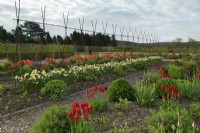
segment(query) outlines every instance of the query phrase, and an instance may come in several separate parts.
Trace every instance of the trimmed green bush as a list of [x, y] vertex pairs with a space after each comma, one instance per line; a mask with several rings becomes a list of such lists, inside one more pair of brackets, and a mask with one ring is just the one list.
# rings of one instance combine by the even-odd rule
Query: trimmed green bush
[[107, 92], [106, 93], [108, 96], [109, 101], [113, 101], [114, 102], [119, 101], [120, 97], [122, 99], [128, 98], [126, 99], [131, 100], [135, 99], [134, 96], [134, 90], [132, 86], [128, 81], [123, 78], [120, 78], [116, 80], [112, 82], [112, 83], [109, 87]]
[[198, 119], [200, 118], [200, 103], [194, 103], [190, 105], [190, 113], [193, 118]]
[[47, 95], [51, 98], [49, 99], [54, 99], [61, 98], [65, 96], [66, 96], [66, 95], [68, 91], [68, 89], [64, 81], [60, 80], [52, 80], [48, 82], [47, 82], [46, 86], [41, 89], [41, 93], [45, 95]]
[[30, 128], [30, 133], [65, 133], [69, 131], [70, 131], [70, 122], [68, 118], [68, 113], [70, 110], [71, 109], [67, 106], [63, 106], [53, 105], [53, 106], [49, 108], [44, 112], [43, 116], [39, 118], [39, 119], [35, 121], [31, 129]]
[[[151, 133], [155, 133], [156, 131], [161, 132], [161, 131], [167, 133], [171, 133], [173, 132], [172, 125], [174, 125], [176, 129], [174, 129], [176, 132], [178, 125], [178, 120], [179, 122], [179, 132], [181, 129], [183, 133], [188, 133], [192, 132], [192, 121], [186, 109], [181, 109], [178, 117], [178, 112], [175, 110], [168, 110], [160, 109], [159, 111], [155, 111], [155, 110], [151, 112], [151, 116], [147, 118], [147, 124], [148, 132]], [[163, 128], [160, 128], [162, 124]], [[181, 125], [183, 126], [180, 126]]]

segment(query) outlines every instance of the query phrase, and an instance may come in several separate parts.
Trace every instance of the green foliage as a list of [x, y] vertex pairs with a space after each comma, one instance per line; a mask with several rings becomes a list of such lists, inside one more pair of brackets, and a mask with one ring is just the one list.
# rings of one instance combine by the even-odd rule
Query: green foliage
[[68, 113], [70, 110], [71, 109], [67, 106], [61, 106], [55, 105], [49, 108], [44, 112], [43, 116], [39, 118], [39, 119], [35, 121], [31, 129], [30, 128], [30, 133], [64, 133], [70, 130], [70, 123], [68, 117]]
[[119, 101], [120, 98], [124, 99], [127, 98], [129, 100], [133, 100], [134, 98], [134, 90], [130, 83], [126, 80], [124, 78], [120, 78], [118, 79], [114, 81], [113, 81], [111, 85], [109, 85], [108, 91], [105, 93], [108, 95], [108, 99], [111, 101], [116, 102], [114, 101]]
[[73, 125], [71, 122], [72, 125], [70, 127], [70, 133], [94, 133], [94, 129], [91, 124], [91, 123], [88, 122], [90, 121], [85, 121], [81, 120], [77, 123], [73, 122]]
[[135, 96], [137, 100], [137, 103], [141, 106], [148, 107], [153, 106], [154, 102], [155, 102], [156, 94], [155, 84], [152, 85], [139, 83], [139, 85], [138, 83], [135, 87], [136, 92], [135, 90]]
[[171, 110], [175, 110], [179, 108], [179, 102], [177, 100], [171, 99], [166, 99], [166, 101], [163, 101], [160, 106], [160, 108], [166, 110], [170, 111]]
[[2, 96], [4, 90], [4, 86], [0, 84], [0, 96]]
[[122, 99], [120, 98], [118, 103], [115, 104], [115, 108], [118, 109], [124, 110], [127, 109], [128, 106], [131, 102], [126, 99], [128, 98]]
[[196, 100], [200, 98], [200, 82], [198, 80], [194, 80], [191, 82], [187, 80], [176, 80], [176, 85], [179, 89], [184, 97], [186, 97], [193, 100]]
[[94, 111], [95, 111], [99, 112], [107, 109], [108, 101], [107, 99], [103, 99], [95, 98], [96, 99], [92, 99], [89, 101], [89, 105], [93, 105], [94, 107]]
[[68, 89], [65, 83], [63, 82], [65, 81], [59, 80], [52, 80], [48, 82], [47, 82], [46, 86], [41, 89], [41, 93], [46, 95], [46, 94], [51, 98], [49, 99], [54, 99], [61, 98], [65, 96], [66, 96], [66, 95], [68, 91]]
[[123, 67], [115, 67], [113, 71], [113, 74], [116, 74], [121, 76], [125, 75], [125, 71], [121, 68]]
[[146, 72], [144, 75], [144, 79], [148, 81], [146, 82], [152, 83], [158, 80], [159, 78], [159, 72]]
[[143, 70], [151, 65], [151, 63], [146, 61], [139, 61], [134, 63], [134, 68], [136, 68], [138, 70]]
[[193, 118], [198, 119], [200, 118], [200, 103], [194, 103], [190, 105], [190, 113]]
[[171, 76], [172, 79], [182, 79], [186, 78], [189, 73], [188, 72], [188, 71], [178, 66], [173, 65], [169, 65], [168, 68], [168, 72]]
[[92, 81], [97, 79], [97, 77], [93, 71], [93, 73], [91, 72], [87, 72], [89, 73], [85, 73], [84, 78], [83, 76], [84, 80], [88, 81]]
[[163, 127], [166, 133], [171, 133], [173, 132], [172, 125], [176, 125], [175, 128], [177, 128], [178, 126], [178, 120], [180, 125], [181, 122], [182, 124], [182, 126], [179, 126], [180, 129], [181, 127], [182, 132], [188, 132], [188, 133], [192, 131], [192, 122], [190, 117], [186, 109], [180, 109], [180, 111], [179, 116], [176, 110], [167, 110], [161, 109], [158, 111], [151, 111], [151, 116], [147, 118], [147, 124], [148, 132], [151, 133], [155, 133], [156, 131], [161, 132], [160, 126], [163, 125]]

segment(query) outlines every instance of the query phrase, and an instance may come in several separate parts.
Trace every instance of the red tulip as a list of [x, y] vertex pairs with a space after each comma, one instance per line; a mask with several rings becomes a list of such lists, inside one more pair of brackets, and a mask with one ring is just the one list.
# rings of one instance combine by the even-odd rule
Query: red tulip
[[71, 119], [72, 119], [74, 114], [72, 113], [74, 112], [69, 112], [68, 114], [68, 118]]
[[88, 113], [84, 113], [84, 119], [87, 120], [88, 120]]
[[78, 114], [76, 115], [75, 116], [75, 121], [78, 122], [80, 117]]
[[89, 110], [90, 113], [93, 113], [93, 107], [94, 109], [93, 105], [90, 105]]
[[179, 91], [177, 95], [179, 96], [177, 97], [181, 97], [181, 95], [182, 95]]
[[84, 108], [88, 108], [88, 103], [87, 102], [83, 102], [81, 105], [82, 109]]
[[166, 90], [165, 89], [165, 86], [166, 85], [162, 84], [162, 91]]
[[199, 73], [197, 69], [196, 71], [196, 75]]
[[170, 99], [170, 93], [168, 93], [167, 96], [168, 99]]
[[80, 114], [81, 116], [81, 112], [80, 107], [77, 107], [76, 110], [79, 116]]

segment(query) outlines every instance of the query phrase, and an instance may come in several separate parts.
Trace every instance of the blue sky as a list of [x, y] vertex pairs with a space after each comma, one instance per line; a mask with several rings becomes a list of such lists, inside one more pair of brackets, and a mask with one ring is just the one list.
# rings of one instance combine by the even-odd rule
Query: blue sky
[[[189, 37], [200, 41], [200, 0], [69, 0], [21, 0], [21, 11], [20, 18], [23, 19], [32, 20], [42, 22], [40, 7], [42, 6], [46, 6], [46, 22], [54, 24], [63, 25], [63, 19], [62, 15], [64, 11], [66, 15], [69, 10], [69, 21], [68, 26], [72, 27], [79, 28], [79, 23], [78, 19], [83, 17], [85, 18], [84, 29], [92, 30], [91, 19], [98, 20], [97, 27], [97, 32], [103, 32], [102, 22], [107, 22], [108, 24], [107, 32], [112, 33], [112, 24], [117, 24], [118, 25], [116, 33], [120, 34], [119, 27], [125, 26], [125, 29], [131, 27], [131, 29], [143, 32], [158, 36], [160, 37], [160, 41], [171, 41], [177, 37], [181, 38], [185, 41], [187, 41]], [[2, 25], [9, 31], [15, 28], [17, 22], [11, 19], [15, 17], [15, 10], [14, 6], [15, 0], [0, 0], [0, 25]], [[55, 34], [59, 34], [64, 36], [64, 29], [54, 27], [46, 26], [46, 28], [50, 33], [51, 35]], [[68, 33], [73, 32], [69, 30]], [[125, 40], [128, 38], [122, 38]], [[126, 31], [123, 32], [126, 34]]]

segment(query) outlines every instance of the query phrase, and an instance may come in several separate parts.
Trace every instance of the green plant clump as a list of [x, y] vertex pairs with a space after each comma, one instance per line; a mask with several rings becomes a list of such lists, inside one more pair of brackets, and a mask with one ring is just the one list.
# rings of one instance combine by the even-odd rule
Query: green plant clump
[[113, 71], [113, 73], [121, 76], [125, 75], [125, 71], [121, 68], [123, 67], [115, 67]]
[[151, 133], [155, 133], [157, 130], [158, 132], [173, 133], [175, 131], [180, 131], [184, 133], [188, 133], [192, 132], [192, 121], [186, 109], [180, 109], [179, 113], [177, 110], [167, 110], [161, 109], [158, 111], [152, 111], [151, 114], [152, 114], [151, 116], [147, 118], [147, 124], [148, 132]]
[[135, 99], [134, 96], [134, 90], [130, 83], [126, 80], [124, 78], [120, 78], [116, 80], [112, 82], [112, 83], [108, 88], [108, 90], [106, 94], [108, 95], [108, 97], [109, 101], [113, 101], [114, 102], [119, 101], [120, 97], [122, 99], [128, 98], [126, 99], [131, 100]]
[[30, 128], [30, 133], [65, 133], [69, 131], [70, 131], [70, 122], [68, 118], [68, 113], [70, 109], [68, 106], [63, 106], [53, 105], [53, 106], [47, 109], [44, 113], [44, 115], [34, 122], [34, 123], [31, 129]]
[[153, 84], [154, 85], [150, 85], [146, 84], [146, 85], [140, 83], [136, 85], [135, 88], [136, 92], [135, 90], [135, 96], [137, 100], [137, 103], [141, 106], [148, 107], [153, 106], [155, 101], [156, 95], [155, 85]]
[[46, 94], [51, 98], [49, 99], [54, 99], [61, 98], [65, 96], [66, 96], [66, 95], [68, 91], [68, 89], [65, 83], [63, 82], [65, 81], [59, 80], [52, 80], [48, 82], [47, 82], [46, 86], [41, 89], [41, 93], [45, 95]]
[[191, 116], [195, 118], [195, 119], [199, 119], [200, 117], [200, 103], [194, 103], [190, 105], [190, 112]]
[[94, 98], [96, 99], [92, 99], [89, 101], [89, 105], [93, 105], [94, 107], [94, 111], [99, 112], [107, 109], [108, 101], [107, 99], [102, 99]]
[[0, 84], [0, 96], [4, 95], [3, 94], [4, 88], [4, 86]]

